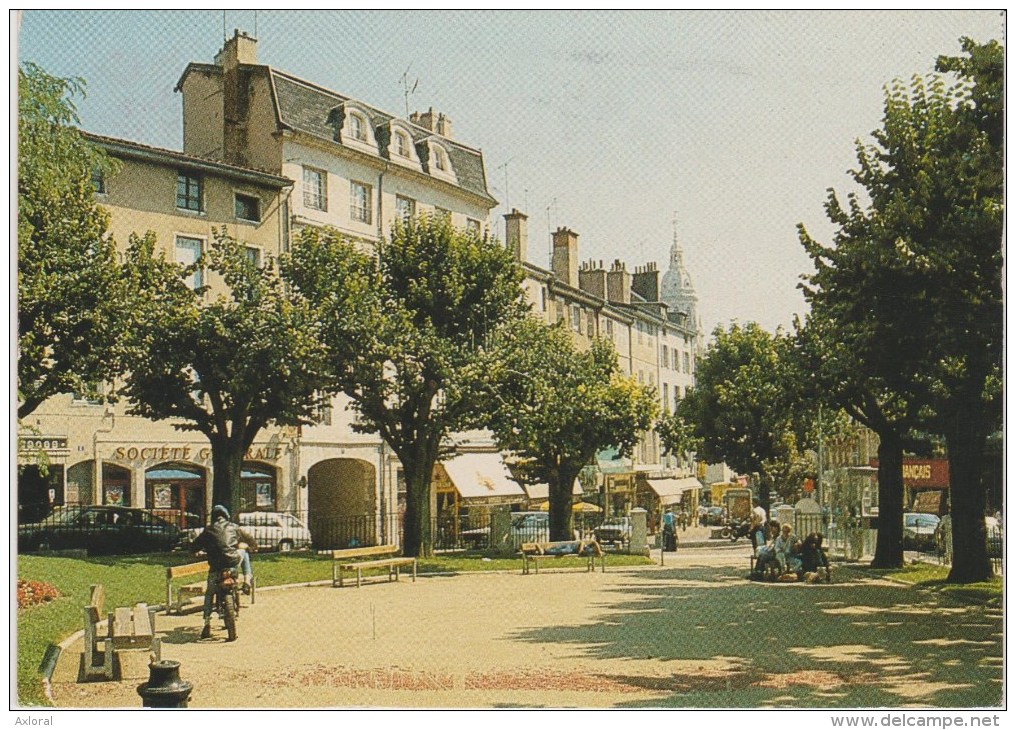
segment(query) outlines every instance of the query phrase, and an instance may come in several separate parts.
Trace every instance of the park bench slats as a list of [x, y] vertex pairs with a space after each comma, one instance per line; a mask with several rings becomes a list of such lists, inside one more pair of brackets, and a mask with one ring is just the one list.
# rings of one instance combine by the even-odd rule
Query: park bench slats
[[596, 541], [590, 540], [576, 541], [550, 542], [540, 543], [523, 543], [520, 548], [523, 560], [523, 574], [529, 574], [531, 562], [535, 573], [539, 573], [539, 565], [542, 560], [569, 558], [579, 558], [587, 560], [587, 572], [594, 572], [597, 558], [600, 562], [601, 572], [605, 572], [605, 554]]
[[[85, 681], [92, 679], [134, 678], [147, 671], [149, 652], [158, 660], [161, 656], [161, 641], [155, 637], [154, 610], [145, 603], [139, 603], [132, 607], [118, 607], [108, 613], [103, 627], [101, 619], [105, 600], [104, 588], [100, 585], [92, 585], [89, 602], [84, 608], [84, 650], [80, 678]], [[101, 651], [102, 657], [100, 664], [99, 657]]]
[[[361, 587], [363, 570], [369, 568], [388, 567], [388, 580], [399, 581], [400, 567], [411, 565], [413, 570], [413, 579], [415, 583], [417, 568], [417, 558], [398, 556], [399, 548], [394, 545], [380, 545], [336, 550], [330, 551], [333, 562], [333, 586], [343, 587], [343, 576], [345, 571], [356, 571], [356, 586]], [[365, 560], [361, 558], [376, 558], [372, 560]]]

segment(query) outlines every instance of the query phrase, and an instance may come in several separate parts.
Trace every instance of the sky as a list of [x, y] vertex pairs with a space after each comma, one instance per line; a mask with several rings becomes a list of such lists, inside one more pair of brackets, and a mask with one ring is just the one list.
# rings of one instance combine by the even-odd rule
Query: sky
[[848, 172], [855, 164], [855, 144], [881, 125], [885, 83], [932, 72], [937, 55], [960, 55], [960, 37], [1003, 40], [1004, 18], [998, 11], [265, 11], [70, 11], [26, 11], [19, 26], [18, 57], [56, 75], [84, 77], [88, 96], [77, 103], [83, 129], [173, 149], [182, 149], [181, 97], [173, 89], [188, 62], [211, 63], [226, 33], [239, 29], [258, 38], [257, 60], [398, 116], [406, 115], [405, 78], [415, 90], [408, 98], [410, 111], [432, 108], [451, 117], [454, 139], [484, 152], [489, 192], [501, 203], [491, 214], [491, 226], [502, 236], [504, 212], [516, 207], [529, 215], [530, 262], [549, 268], [550, 232], [562, 225], [578, 233], [581, 260], [625, 261], [629, 270], [653, 261], [665, 271], [676, 232], [697, 293], [703, 328], [755, 320], [771, 332], [807, 311], [797, 283], [812, 267], [798, 240], [798, 222], [823, 243], [833, 235], [822, 208], [830, 186], [842, 194], [853, 190]]

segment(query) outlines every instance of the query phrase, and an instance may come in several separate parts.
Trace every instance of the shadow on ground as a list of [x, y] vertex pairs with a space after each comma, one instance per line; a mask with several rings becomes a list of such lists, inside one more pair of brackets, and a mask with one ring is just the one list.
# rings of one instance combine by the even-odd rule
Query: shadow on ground
[[[743, 568], [690, 565], [657, 571], [633, 573], [631, 581], [614, 589], [627, 597], [619, 602], [611, 599], [598, 623], [520, 630], [514, 640], [575, 646], [577, 654], [617, 661], [618, 673], [601, 675], [602, 680], [666, 694], [662, 699], [621, 703], [620, 707], [991, 707], [1002, 703], [1002, 613], [998, 608], [958, 603], [948, 598], [840, 568], [832, 585], [763, 584], [746, 581]], [[657, 660], [673, 667], [673, 674], [650, 677], [624, 673], [625, 659]]]

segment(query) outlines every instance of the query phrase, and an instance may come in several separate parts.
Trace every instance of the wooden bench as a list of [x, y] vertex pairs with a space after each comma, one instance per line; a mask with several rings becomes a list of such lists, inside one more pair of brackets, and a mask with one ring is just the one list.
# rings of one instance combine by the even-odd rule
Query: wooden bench
[[534, 572], [538, 574], [540, 561], [548, 559], [558, 559], [570, 557], [585, 559], [587, 563], [587, 572], [594, 572], [596, 559], [600, 560], [601, 572], [605, 572], [605, 554], [598, 543], [593, 540], [580, 540], [576, 541], [534, 543], [523, 543], [520, 548], [523, 560], [523, 574], [528, 574], [530, 563], [534, 566]]
[[[207, 577], [209, 566], [207, 561], [198, 562], [166, 568], [166, 613], [182, 614], [186, 607], [194, 607], [198, 604], [191, 605], [194, 598], [203, 597], [207, 583]], [[200, 573], [203, 578], [199, 581], [178, 586], [174, 595], [173, 580], [186, 577]], [[256, 577], [251, 577], [250, 595], [251, 605], [255, 603], [256, 589]]]
[[388, 581], [394, 578], [398, 582], [400, 566], [412, 565], [413, 580], [415, 583], [417, 570], [417, 559], [413, 557], [403, 557], [398, 555], [399, 549], [396, 545], [381, 545], [377, 546], [344, 549], [328, 551], [332, 558], [333, 586], [343, 586], [343, 575], [345, 571], [356, 571], [356, 586], [361, 587], [363, 569], [388, 567]]
[[[105, 600], [103, 585], [91, 585], [89, 603], [84, 608], [84, 642], [83, 664], [80, 676], [85, 681], [97, 678], [111, 680], [116, 678], [127, 679], [148, 677], [148, 665], [152, 654], [156, 660], [161, 659], [161, 642], [155, 635], [155, 608], [148, 607], [146, 603], [139, 603], [132, 607], [119, 607], [108, 614], [104, 623], [101, 619]], [[100, 651], [103, 659], [98, 661]]]

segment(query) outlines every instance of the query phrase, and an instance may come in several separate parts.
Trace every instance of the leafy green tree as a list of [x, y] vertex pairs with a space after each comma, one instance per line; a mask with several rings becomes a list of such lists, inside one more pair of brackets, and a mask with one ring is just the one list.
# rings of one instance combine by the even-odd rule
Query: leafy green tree
[[[237, 512], [246, 506], [241, 500], [240, 481], [243, 458], [259, 432], [271, 422], [281, 426], [307, 423], [327, 382], [321, 330], [307, 304], [286, 292], [270, 256], [261, 267], [246, 258], [242, 244], [222, 233], [217, 234], [205, 257], [192, 267], [183, 267], [154, 252], [155, 237], [133, 238], [126, 253], [137, 288], [146, 294], [138, 303], [138, 325], [131, 331], [131, 344], [135, 354], [130, 373], [120, 391], [130, 402], [130, 413], [154, 419], [179, 419], [178, 430], [199, 431], [210, 440], [213, 466], [213, 501]], [[229, 290], [206, 302], [207, 286], [194, 291], [184, 279], [198, 266], [221, 276]]]
[[701, 451], [702, 445], [701, 439], [696, 437], [694, 424], [688, 421], [676, 412], [667, 411], [658, 419], [655, 429], [659, 436], [664, 453], [671, 454], [683, 458], [687, 455]]
[[432, 551], [431, 484], [433, 470], [451, 433], [477, 425], [482, 413], [474, 393], [475, 375], [492, 332], [523, 315], [521, 272], [511, 255], [497, 241], [456, 229], [443, 218], [426, 216], [397, 224], [389, 240], [376, 246], [370, 257], [333, 230], [304, 229], [282, 269], [287, 281], [313, 305], [322, 324], [332, 360], [333, 386], [349, 397], [360, 417], [355, 427], [365, 433], [379, 433], [402, 462], [408, 492], [402, 546], [406, 555], [426, 555]]
[[758, 473], [760, 478], [760, 503], [768, 510], [771, 490], [778, 487], [788, 493], [799, 485], [775, 481], [782, 471], [784, 480], [793, 477], [787, 465], [804, 458], [802, 452], [814, 442], [813, 404], [802, 398], [802, 381], [792, 340], [781, 332], [771, 335], [753, 321], [743, 325], [733, 322], [727, 330], [717, 326], [705, 355], [696, 370], [696, 387], [679, 403], [676, 416], [694, 426], [694, 437], [701, 440], [701, 456], [711, 463], [725, 462], [740, 473]]
[[[811, 308], [806, 324], [797, 332], [802, 360], [809, 363], [814, 396], [834, 408], [841, 408], [853, 419], [875, 432], [879, 436], [878, 454], [879, 526], [872, 566], [882, 568], [900, 567], [903, 563], [902, 531], [904, 506], [902, 469], [905, 438], [909, 430], [917, 424], [922, 408], [922, 400], [893, 389], [890, 383], [906, 372], [914, 374], [919, 367], [912, 344], [889, 336], [888, 330], [899, 308], [896, 304], [883, 298], [863, 306], [862, 277], [853, 276], [846, 255], [832, 263], [814, 257], [818, 271], [809, 278], [804, 292]], [[813, 256], [818, 252], [802, 227], [801, 234]], [[849, 252], [850, 246], [838, 247], [834, 255]], [[889, 276], [890, 268], [879, 268], [877, 274]], [[879, 367], [891, 377], [880, 377]], [[831, 215], [839, 214], [833, 205]]]
[[500, 447], [518, 457], [517, 470], [525, 481], [549, 485], [550, 540], [572, 539], [572, 488], [583, 467], [590, 463], [598, 451], [614, 446], [621, 455], [630, 455], [641, 435], [650, 429], [658, 408], [654, 391], [621, 374], [616, 353], [609, 342], [597, 339], [588, 351], [577, 351], [568, 332], [560, 326], [549, 327], [530, 317], [500, 332], [481, 375], [488, 383], [487, 401], [491, 404], [489, 424]]
[[[802, 240], [819, 266], [816, 292], [830, 287], [829, 325], [851, 333], [846, 343], [860, 354], [856, 360], [864, 375], [877, 378], [876, 398], [897, 398], [893, 414], [921, 411], [922, 419], [945, 437], [949, 456], [955, 557], [949, 580], [955, 582], [981, 581], [991, 575], [984, 535], [985, 488], [979, 473], [986, 437], [999, 423], [1001, 385], [1002, 307], [1003, 113], [1003, 50], [996, 41], [981, 45], [963, 38], [964, 57], [939, 57], [937, 71], [955, 73], [959, 82], [948, 87], [943, 76], [915, 77], [909, 86], [897, 80], [887, 89], [883, 127], [873, 133], [874, 144], [857, 143], [858, 167], [850, 176], [865, 193], [865, 202], [852, 193], [845, 209], [831, 192], [826, 211], [839, 227], [834, 247], [820, 247], [802, 230]], [[880, 323], [871, 323], [855, 307], [870, 307], [886, 316]], [[822, 278], [842, 283], [839, 291], [826, 285]], [[823, 266], [838, 270], [827, 276]]]
[[18, 69], [18, 419], [25, 418], [50, 396], [66, 392], [94, 393], [98, 384], [122, 372], [124, 361], [121, 336], [129, 309], [123, 305], [127, 297], [119, 272], [114, 243], [107, 238], [108, 216], [95, 204], [93, 174], [111, 174], [115, 165], [80, 135], [73, 97], [85, 94], [83, 80], [55, 78], [31, 63]]

